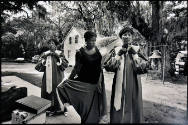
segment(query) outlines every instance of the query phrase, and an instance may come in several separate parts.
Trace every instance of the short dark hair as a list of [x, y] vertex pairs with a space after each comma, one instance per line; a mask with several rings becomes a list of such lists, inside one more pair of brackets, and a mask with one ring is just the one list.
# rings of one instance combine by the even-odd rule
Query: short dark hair
[[87, 40], [93, 37], [97, 37], [96, 33], [95, 33], [91, 31], [87, 31], [84, 33], [84, 37], [86, 41]]
[[120, 30], [119, 35], [119, 37], [122, 38], [122, 35], [127, 32], [130, 32], [133, 36], [134, 33], [132, 28], [130, 27], [124, 27]]
[[56, 39], [49, 39], [47, 43], [50, 43], [48, 42], [53, 41], [54, 42], [56, 46], [60, 44], [59, 43]]

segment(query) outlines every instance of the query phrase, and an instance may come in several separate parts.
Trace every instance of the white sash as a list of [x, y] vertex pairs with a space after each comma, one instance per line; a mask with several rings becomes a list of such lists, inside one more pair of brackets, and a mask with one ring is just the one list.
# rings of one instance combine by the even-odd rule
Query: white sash
[[[115, 92], [114, 102], [114, 106], [117, 112], [119, 109], [120, 111], [121, 105], [122, 89], [122, 87], [124, 87], [124, 90], [126, 90], [126, 84], [124, 86], [122, 86], [123, 84], [123, 77], [125, 77], [124, 79], [125, 83], [126, 83], [126, 69], [127, 67], [125, 66], [125, 62], [124, 58], [125, 58], [123, 54], [119, 59], [120, 59], [120, 66], [118, 70], [117, 71], [116, 79]], [[137, 52], [138, 52], [139, 48], [138, 46], [131, 45], [132, 48]], [[120, 47], [116, 47], [115, 49], [115, 53], [116, 53], [122, 48]], [[139, 58], [138, 57], [138, 55], [136, 54], [132, 57], [135, 59]], [[128, 55], [126, 52], [126, 57], [127, 59], [127, 55]], [[125, 75], [123, 74], [124, 72], [125, 69]]]
[[[116, 110], [119, 110], [121, 108], [121, 104], [122, 90], [123, 78], [124, 64], [124, 56], [121, 56], [120, 61], [120, 67], [118, 69], [116, 77], [115, 93], [114, 102], [114, 106]], [[116, 49], [115, 47], [115, 52], [117, 52], [122, 48], [117, 47]]]
[[50, 94], [52, 91], [52, 57], [50, 56], [48, 56], [46, 62], [46, 91]]
[[[52, 91], [52, 57], [50, 56], [48, 56], [46, 60], [46, 91], [50, 94]], [[61, 53], [61, 51], [57, 50], [54, 52], [57, 53], [59, 56]], [[60, 62], [57, 62], [57, 65], [61, 65], [62, 62], [60, 58]], [[44, 53], [46, 54], [50, 52], [51, 51], [47, 51], [47, 52]]]

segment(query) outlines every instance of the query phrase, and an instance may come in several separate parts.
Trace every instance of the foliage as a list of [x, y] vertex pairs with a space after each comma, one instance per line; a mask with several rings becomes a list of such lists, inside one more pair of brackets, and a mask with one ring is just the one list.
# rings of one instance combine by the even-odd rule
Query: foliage
[[30, 9], [33, 9], [33, 6], [37, 4], [38, 1], [34, 0], [36, 1], [31, 1], [33, 2], [26, 0], [28, 1], [15, 1], [12, 0], [8, 1], [1, 1], [1, 6], [2, 4], [1, 8], [1, 12], [5, 11], [6, 10], [12, 11], [18, 13], [16, 12], [23, 11], [22, 7], [23, 5], [27, 5]]
[[167, 16], [164, 24], [164, 27], [166, 27], [169, 33], [168, 34], [168, 41], [174, 41], [172, 40], [178, 36], [180, 36], [185, 37], [187, 34], [187, 2], [185, 1], [181, 1], [183, 2], [174, 2], [170, 4], [166, 4], [165, 6], [164, 13], [166, 13]]
[[[154, 26], [152, 26], [152, 2], [146, 1], [49, 1], [45, 2], [51, 6], [51, 10], [49, 11], [43, 6], [37, 4], [37, 1], [32, 2], [26, 1], [5, 1], [1, 2], [5, 7], [1, 7], [2, 17], [2, 39], [4, 43], [22, 43], [27, 54], [30, 51], [36, 51], [29, 55], [37, 53], [35, 48], [45, 46], [45, 42], [51, 37], [57, 38], [61, 44], [63, 40], [72, 26], [83, 28], [87, 30], [91, 30], [95, 31], [101, 35], [108, 36], [113, 36], [117, 34], [119, 30], [118, 27], [122, 25], [122, 22], [129, 21], [136, 30], [138, 30], [141, 35], [139, 36], [144, 36], [147, 41], [151, 41], [152, 33]], [[186, 9], [187, 5], [187, 1], [164, 1], [161, 5], [162, 8], [160, 21], [162, 21], [161, 29], [167, 28], [168, 34], [164, 34], [162, 30], [160, 35], [164, 35], [162, 38], [162, 42], [167, 43], [170, 47], [178, 41], [181, 41], [183, 35], [183, 39], [187, 39], [187, 11]], [[25, 6], [29, 8], [35, 7], [37, 9], [33, 11], [32, 16], [28, 17], [19, 17], [9, 21], [10, 15], [6, 11], [11, 11], [16, 13], [20, 11], [25, 11], [21, 8]]]
[[131, 1], [108, 1], [107, 9], [118, 14], [118, 20], [121, 21], [125, 21], [128, 17], [130, 9], [129, 9], [131, 6]]
[[5, 22], [6, 19], [9, 18], [10, 15], [5, 12], [11, 12], [15, 14], [21, 11], [23, 11], [27, 13], [23, 8], [23, 6], [25, 6], [32, 10], [34, 6], [36, 6], [38, 1], [34, 0], [36, 1], [28, 1], [30, 0], [24, 1], [16, 1], [10, 0], [12, 1], [2, 1], [0, 2], [1, 4], [0, 11], [1, 15], [0, 20], [1, 22]]
[[[150, 33], [151, 29], [151, 22], [149, 21], [151, 16], [150, 17], [151, 13], [150, 14], [151, 7], [150, 9], [149, 5], [143, 5], [138, 1], [109, 1], [107, 7], [108, 10], [112, 12], [117, 14], [118, 20], [118, 22], [129, 21], [135, 29], [136, 29], [148, 40], [151, 35]], [[147, 9], [144, 9], [145, 8]]]
[[[57, 1], [52, 3], [52, 6], [57, 6], [58, 11], [57, 12], [61, 12], [61, 14], [64, 14], [64, 17], [70, 17], [68, 18], [62, 18], [63, 22], [71, 22], [75, 25], [82, 26], [84, 26], [85, 29], [92, 30], [94, 27], [95, 26], [94, 23], [97, 19], [99, 19], [103, 16], [103, 12], [101, 10], [102, 6], [100, 5], [100, 1]], [[59, 13], [57, 14], [60, 15]]]
[[[3, 19], [7, 19], [4, 22], [2, 22], [3, 29], [2, 35], [3, 49], [5, 49], [5, 48], [10, 50], [13, 51], [12, 47], [15, 47], [16, 44], [16, 50], [24, 49], [26, 52], [25, 58], [30, 58], [38, 52], [37, 47], [39, 43], [43, 43], [45, 40], [50, 39], [47, 37], [52, 36], [53, 32], [52, 33], [49, 31], [54, 30], [52, 26], [48, 23], [45, 23], [44, 18], [42, 18], [43, 20], [40, 19], [40, 15], [43, 11], [43, 14], [46, 14], [46, 12], [44, 8], [41, 7], [43, 6], [37, 5], [35, 10], [33, 10], [33, 13], [31, 18], [22, 16], [17, 18], [14, 18], [11, 20], [8, 19], [7, 20], [8, 16]], [[8, 53], [17, 54], [14, 52], [10, 52]], [[8, 55], [4, 54], [5, 57], [8, 57]], [[5, 50], [4, 53], [6, 53], [8, 54]], [[17, 55], [18, 56], [19, 56], [18, 52]], [[16, 57], [15, 55], [14, 58]], [[20, 47], [21, 45], [21, 49]]]

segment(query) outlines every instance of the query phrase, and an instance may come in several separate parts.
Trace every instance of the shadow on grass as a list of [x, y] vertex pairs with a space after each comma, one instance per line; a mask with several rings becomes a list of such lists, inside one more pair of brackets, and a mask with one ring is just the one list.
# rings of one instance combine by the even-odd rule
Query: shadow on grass
[[146, 123], [180, 123], [182, 124], [186, 122], [186, 115], [187, 111], [174, 107], [169, 106], [164, 104], [157, 103], [143, 100], [143, 109], [144, 119]]
[[181, 75], [180, 76], [167, 78], [166, 77], [165, 81], [170, 82], [174, 84], [187, 84], [187, 76]]

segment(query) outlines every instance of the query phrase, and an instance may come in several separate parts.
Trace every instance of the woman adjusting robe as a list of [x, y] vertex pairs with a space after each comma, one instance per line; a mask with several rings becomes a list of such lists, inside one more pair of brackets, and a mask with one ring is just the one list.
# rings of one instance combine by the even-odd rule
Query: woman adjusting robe
[[[97, 47], [95, 47], [96, 36], [95, 33], [89, 31], [85, 33], [85, 34], [89, 34], [89, 38], [87, 40], [84, 34], [86, 40], [86, 44], [88, 48], [90, 47], [89, 51], [86, 47], [81, 47], [76, 53], [76, 63], [73, 69], [69, 78], [69, 79], [62, 83], [57, 87], [57, 91], [59, 96], [60, 101], [63, 103], [68, 103], [72, 105], [81, 117], [81, 122], [84, 123], [98, 123], [101, 117], [102, 116], [106, 115], [107, 111], [106, 100], [106, 96], [104, 82], [103, 73], [101, 67], [101, 61], [102, 57]], [[92, 52], [92, 55], [87, 53]]]
[[143, 111], [142, 92], [141, 79], [139, 75], [138, 74], [144, 73], [146, 64], [140, 57], [139, 48], [136, 46], [132, 45], [128, 47], [124, 53], [119, 55], [120, 51], [125, 48], [123, 48], [120, 46], [115, 48], [111, 50], [110, 58], [107, 59], [104, 64], [104, 68], [108, 71], [115, 72], [115, 74], [113, 80], [112, 91], [111, 100], [110, 119], [110, 123], [141, 123], [143, 119]]
[[50, 52], [52, 51], [50, 50], [47, 51], [42, 53], [38, 63], [35, 68], [37, 68], [35, 69], [41, 72], [44, 72], [42, 80], [41, 93], [41, 97], [52, 101], [52, 105], [50, 108], [50, 109], [52, 112], [60, 110], [60, 107], [57, 98], [56, 91], [56, 87], [57, 87], [59, 83], [61, 83], [64, 77], [64, 71], [68, 66], [68, 62], [62, 52], [63, 51], [57, 50], [53, 51], [55, 52]]
[[[87, 56], [82, 47], [76, 54], [76, 64], [68, 80], [58, 85], [57, 89], [59, 97], [63, 103], [70, 103], [75, 109], [77, 111], [81, 118], [81, 122], [84, 123], [98, 123], [99, 121], [102, 116], [106, 115], [107, 111], [106, 96], [104, 82], [104, 78], [103, 73], [101, 69], [101, 56], [99, 52], [98, 52], [90, 57]], [[88, 65], [83, 65], [83, 64], [87, 64]]]

